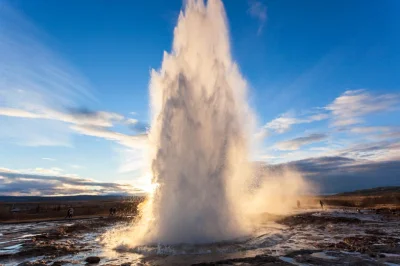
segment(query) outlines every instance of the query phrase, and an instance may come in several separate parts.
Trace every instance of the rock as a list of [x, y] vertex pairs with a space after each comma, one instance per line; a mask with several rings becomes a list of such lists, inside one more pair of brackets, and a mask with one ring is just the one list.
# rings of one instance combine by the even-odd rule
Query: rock
[[98, 263], [100, 262], [100, 258], [96, 256], [91, 256], [89, 257], [88, 257], [84, 260], [88, 263]]
[[285, 255], [287, 257], [293, 258], [298, 256], [307, 255], [311, 255], [312, 253], [321, 252], [324, 250], [309, 250], [303, 249], [301, 250], [297, 250], [290, 252]]
[[131, 266], [133, 264], [129, 263], [125, 263], [121, 264], [121, 266]]
[[18, 266], [46, 266], [46, 263], [41, 262], [37, 261], [36, 262], [26, 261], [28, 262], [23, 262], [17, 265]]
[[63, 266], [61, 265], [72, 263], [69, 261], [55, 261], [55, 263], [54, 261], [52, 265], [51, 263], [51, 266]]

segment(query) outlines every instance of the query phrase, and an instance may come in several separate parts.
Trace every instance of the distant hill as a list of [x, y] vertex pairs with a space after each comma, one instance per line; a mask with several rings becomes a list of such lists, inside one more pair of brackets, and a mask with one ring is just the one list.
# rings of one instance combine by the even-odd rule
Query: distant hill
[[337, 194], [335, 195], [340, 196], [381, 196], [393, 194], [400, 194], [400, 186], [390, 186], [388, 187], [380, 187], [368, 189], [358, 190], [349, 192], [345, 192]]
[[17, 203], [30, 202], [47, 202], [52, 201], [56, 202], [77, 201], [85, 201], [108, 200], [114, 200], [121, 199], [130, 198], [130, 196], [122, 195], [79, 195], [77, 196], [56, 196], [52, 197], [30, 196], [0, 196], [0, 203], [3, 202], [13, 202]]

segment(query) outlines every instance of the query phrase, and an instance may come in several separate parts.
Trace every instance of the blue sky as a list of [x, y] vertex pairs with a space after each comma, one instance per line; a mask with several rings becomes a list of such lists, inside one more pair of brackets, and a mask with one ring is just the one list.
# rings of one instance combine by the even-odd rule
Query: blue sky
[[[182, 4], [182, 0], [174, 1], [94, 1], [2, 0], [0, 7], [0, 194], [63, 194], [63, 188], [69, 188], [72, 193], [85, 193], [92, 188], [101, 193], [110, 193], [126, 187], [109, 186], [110, 183], [128, 183], [142, 188], [143, 142], [145, 129], [149, 121], [148, 85], [151, 69], [160, 67], [163, 51], [169, 51], [172, 43], [173, 31]], [[254, 159], [279, 164], [308, 160], [314, 160], [328, 156], [332, 158], [344, 157], [352, 160], [352, 164], [367, 166], [400, 161], [400, 121], [399, 117], [400, 85], [400, 1], [325, 0], [288, 1], [224, 0], [230, 28], [232, 53], [249, 85], [249, 100], [258, 118], [258, 127], [255, 137], [262, 139]], [[399, 178], [382, 176], [365, 184], [361, 180], [353, 186], [400, 185]], [[65, 183], [79, 178], [83, 184], [62, 187], [60, 179]], [[44, 186], [50, 180], [52, 185]]]

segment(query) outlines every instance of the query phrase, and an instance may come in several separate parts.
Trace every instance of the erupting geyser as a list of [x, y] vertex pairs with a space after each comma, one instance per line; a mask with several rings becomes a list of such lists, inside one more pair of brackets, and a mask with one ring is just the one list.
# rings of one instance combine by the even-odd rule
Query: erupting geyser
[[187, 1], [185, 11], [180, 14], [174, 33], [173, 49], [171, 53], [165, 53], [160, 71], [152, 71], [150, 87], [152, 122], [149, 134], [152, 181], [157, 185], [147, 211], [143, 215], [147, 222], [148, 228], [144, 233], [143, 242], [176, 243], [188, 242], [192, 243], [207, 242], [232, 238], [243, 233], [240, 214], [235, 205], [239, 184], [245, 180], [248, 173], [247, 129], [252, 120], [246, 101], [246, 84], [231, 56], [228, 31], [224, 8], [220, 0], [209, 0], [207, 4], [201, 1]]
[[231, 56], [228, 31], [224, 8], [220, 0], [209, 0], [206, 5], [203, 1], [188, 0], [184, 12], [180, 14], [174, 33], [172, 53], [165, 53], [160, 71], [152, 71], [150, 87], [152, 122], [148, 138], [149, 144], [149, 170], [154, 190], [141, 208], [139, 219], [133, 227], [117, 230], [106, 236], [106, 240], [135, 247], [150, 244], [205, 243], [231, 239], [248, 234], [250, 230], [248, 215], [254, 212], [270, 211], [282, 213], [288, 210], [293, 201], [294, 196], [307, 187], [300, 175], [284, 169], [279, 173], [275, 172], [268, 173], [268, 181], [263, 178], [253, 178], [252, 165], [249, 161], [250, 140], [253, 133], [254, 117], [247, 103], [247, 86]]

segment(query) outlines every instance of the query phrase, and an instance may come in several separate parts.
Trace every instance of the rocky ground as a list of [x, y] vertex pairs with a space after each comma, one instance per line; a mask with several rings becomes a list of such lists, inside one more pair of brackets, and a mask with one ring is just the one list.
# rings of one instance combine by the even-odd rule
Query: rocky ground
[[251, 237], [240, 242], [228, 243], [218, 243], [201, 247], [163, 247], [157, 246], [145, 248], [146, 252], [105, 252], [98, 238], [106, 231], [117, 225], [129, 224], [129, 219], [123, 218], [108, 218], [67, 222], [60, 222], [13, 225], [0, 225], [0, 265], [125, 265], [271, 265], [400, 265], [400, 212], [387, 210], [365, 210], [359, 211], [353, 210], [308, 211], [284, 217], [264, 215], [263, 228], [258, 231]]

